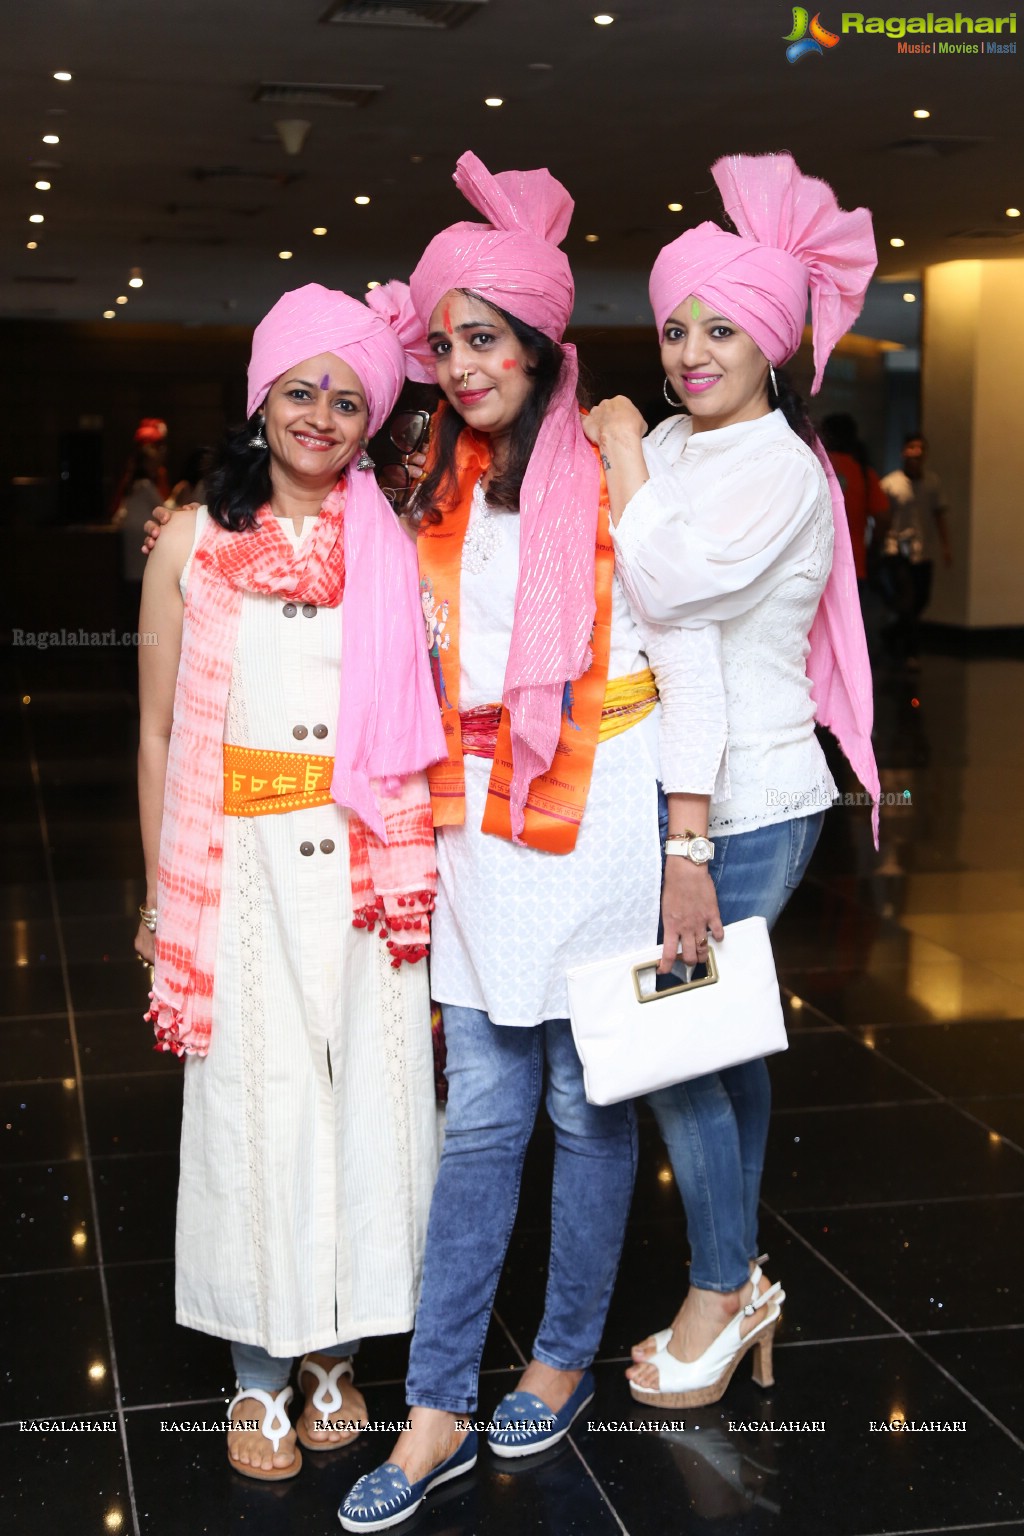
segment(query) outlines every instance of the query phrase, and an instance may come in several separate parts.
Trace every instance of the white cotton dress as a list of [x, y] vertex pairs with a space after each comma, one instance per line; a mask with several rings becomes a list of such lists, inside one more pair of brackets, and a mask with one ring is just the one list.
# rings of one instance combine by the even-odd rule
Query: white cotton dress
[[[176, 1249], [176, 1314], [178, 1323], [225, 1338], [260, 1345], [275, 1357], [294, 1356], [338, 1341], [411, 1330], [438, 1151], [426, 966], [393, 967], [380, 938], [352, 926], [346, 810], [333, 805], [253, 818], [226, 817], [210, 1054], [186, 1059]], [[264, 749], [333, 754], [337, 723], [341, 637], [340, 609], [314, 608], [259, 594], [244, 594], [232, 671], [224, 741]], [[297, 543], [314, 525], [308, 517], [301, 537], [285, 519], [281, 526]], [[197, 540], [207, 516], [197, 512]]]

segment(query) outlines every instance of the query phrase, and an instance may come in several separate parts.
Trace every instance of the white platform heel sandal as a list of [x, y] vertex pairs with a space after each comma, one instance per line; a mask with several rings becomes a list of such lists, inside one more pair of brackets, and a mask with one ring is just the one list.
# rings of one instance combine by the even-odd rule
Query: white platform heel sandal
[[[650, 1388], [630, 1380], [631, 1395], [638, 1401], [668, 1407], [700, 1407], [717, 1402], [723, 1395], [739, 1362], [748, 1351], [754, 1350], [753, 1377], [758, 1386], [767, 1387], [773, 1385], [772, 1358], [773, 1337], [785, 1296], [780, 1283], [776, 1283], [753, 1299], [735, 1315], [704, 1353], [694, 1362], [681, 1361], [666, 1351], [672, 1330], [663, 1330], [655, 1339], [665, 1338], [665, 1344], [644, 1363], [658, 1370], [658, 1387]], [[744, 1321], [760, 1312], [765, 1315], [746, 1335], [740, 1334]]]

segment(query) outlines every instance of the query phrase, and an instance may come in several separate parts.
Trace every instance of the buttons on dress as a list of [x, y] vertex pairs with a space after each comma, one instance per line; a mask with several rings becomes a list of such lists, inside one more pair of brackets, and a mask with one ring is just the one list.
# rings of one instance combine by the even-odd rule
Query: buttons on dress
[[315, 850], [313, 842], [305, 841], [300, 844], [299, 850], [302, 855], [307, 857], [312, 856]]
[[308, 728], [301, 724], [298, 724], [293, 727], [292, 734], [296, 740], [304, 740], [308, 734]]
[[335, 848], [334, 840], [326, 839], [321, 841], [320, 846], [321, 852], [325, 854], [332, 854]]
[[282, 612], [286, 618], [290, 618], [296, 616], [297, 612], [297, 605], [292, 602], [287, 602], [283, 605]]
[[317, 606], [307, 603], [302, 606], [302, 615], [307, 618], [311, 618], [316, 616], [318, 612]]
[[324, 724], [318, 724], [313, 727], [313, 736], [319, 740], [326, 738], [328, 734], [328, 727]]

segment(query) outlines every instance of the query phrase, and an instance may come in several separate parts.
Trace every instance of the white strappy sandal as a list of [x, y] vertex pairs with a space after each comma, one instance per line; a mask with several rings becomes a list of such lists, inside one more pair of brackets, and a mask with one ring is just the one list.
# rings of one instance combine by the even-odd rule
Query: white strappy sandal
[[[338, 1359], [329, 1372], [307, 1353], [298, 1366], [298, 1379], [301, 1387], [303, 1374], [308, 1373], [316, 1379], [317, 1385], [311, 1396], [306, 1399], [316, 1410], [321, 1422], [340, 1411], [345, 1404], [339, 1382], [343, 1376], [354, 1382], [354, 1368], [352, 1357]], [[342, 1449], [351, 1444], [361, 1432], [361, 1427], [346, 1430], [344, 1438], [337, 1440], [318, 1440], [310, 1438], [300, 1417], [297, 1426], [297, 1436], [303, 1447], [312, 1452], [328, 1452]]]
[[[671, 1355], [664, 1345], [644, 1362], [658, 1370], [658, 1387], [650, 1388], [630, 1380], [630, 1392], [637, 1401], [669, 1407], [699, 1407], [717, 1402], [723, 1395], [739, 1362], [748, 1351], [754, 1349], [753, 1377], [758, 1386], [767, 1387], [773, 1385], [772, 1362], [772, 1342], [785, 1294], [779, 1281], [758, 1295], [735, 1315], [703, 1354], [694, 1362], [684, 1362]], [[744, 1321], [759, 1312], [764, 1312], [763, 1318], [745, 1335], [740, 1334]], [[672, 1336], [669, 1329], [665, 1342]]]
[[[274, 1395], [258, 1388], [239, 1388], [227, 1408], [227, 1417], [240, 1402], [250, 1400], [258, 1401], [265, 1410], [260, 1432], [271, 1444], [276, 1455], [282, 1440], [292, 1427], [286, 1410], [294, 1394], [291, 1386], [287, 1386]], [[240, 1474], [257, 1480], [274, 1481], [287, 1480], [297, 1475], [302, 1465], [301, 1453], [296, 1446], [292, 1461], [283, 1467], [262, 1468], [244, 1464], [228, 1454], [229, 1465]]]
[[[760, 1284], [764, 1277], [761, 1266], [768, 1261], [768, 1254], [761, 1254], [756, 1261], [750, 1275], [750, 1281], [752, 1288], [752, 1300], [756, 1302], [760, 1294]], [[666, 1350], [673, 1333], [672, 1326], [655, 1332], [649, 1336], [655, 1344], [655, 1352], [662, 1352]], [[653, 1358], [653, 1354], [639, 1358], [633, 1355], [633, 1364], [650, 1364]]]

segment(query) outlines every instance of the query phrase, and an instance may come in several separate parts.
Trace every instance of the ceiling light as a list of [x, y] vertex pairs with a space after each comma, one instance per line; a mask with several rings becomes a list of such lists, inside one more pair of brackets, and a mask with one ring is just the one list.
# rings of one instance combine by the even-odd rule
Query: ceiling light
[[290, 260], [293, 256], [293, 252], [289, 250], [281, 250], [277, 253], [280, 260]]
[[317, 226], [313, 228], [312, 232], [314, 236], [326, 236], [327, 232], [327, 228], [323, 226]]
[[1017, 218], [1021, 217], [1021, 209], [1014, 207], [1010, 207], [1005, 210], [1006, 217]]
[[600, 13], [593, 16], [594, 23], [600, 26], [607, 26], [612, 24], [615, 19], [614, 15], [607, 13]]
[[667, 206], [669, 211], [676, 212], [683, 211], [684, 204], [680, 202], [670, 202]]
[[116, 317], [116, 311], [112, 309], [108, 309], [103, 312], [103, 318], [107, 319], [111, 319]]
[[589, 233], [584, 236], [586, 243], [597, 243], [600, 237], [595, 233]]
[[358, 205], [362, 206], [369, 205], [371, 200], [369, 196], [365, 195], [358, 195], [354, 197], [354, 202]]
[[26, 249], [30, 250], [34, 250], [38, 248], [38, 242], [33, 240], [26, 243]]
[[377, 280], [371, 280], [366, 283], [367, 291], [379, 288], [382, 284]]
[[59, 70], [53, 73], [53, 79], [62, 82], [71, 82], [72, 76], [70, 72], [62, 70]]
[[908, 292], [902, 295], [904, 301], [910, 303], [916, 302], [916, 295]]
[[128, 295], [122, 295], [117, 297], [115, 302], [119, 305], [127, 304], [128, 300]]
[[889, 242], [890, 246], [894, 248], [900, 248], [904, 247], [905, 243], [904, 239], [897, 237], [892, 237]]
[[923, 109], [914, 109], [913, 116], [917, 119], [922, 120], [930, 118], [931, 114], [929, 110], [921, 108]]
[[49, 145], [54, 145], [59, 144], [60, 140], [58, 135], [52, 133], [43, 135], [42, 142]]
[[51, 183], [46, 180], [37, 180], [34, 185], [36, 190], [47, 191], [51, 189]]
[[39, 213], [35, 213], [29, 216], [29, 222], [36, 224], [40, 224], [45, 221], [44, 215]]
[[495, 96], [485, 98], [484, 104], [492, 108], [501, 107], [504, 103], [503, 98]]

